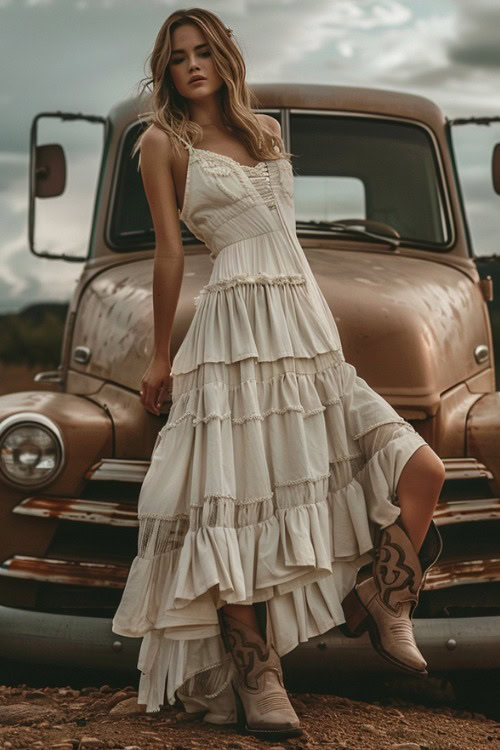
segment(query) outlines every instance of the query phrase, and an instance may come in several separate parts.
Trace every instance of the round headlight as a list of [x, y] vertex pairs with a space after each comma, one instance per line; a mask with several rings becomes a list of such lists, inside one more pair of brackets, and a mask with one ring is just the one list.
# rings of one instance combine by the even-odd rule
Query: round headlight
[[57, 475], [62, 466], [64, 457], [64, 445], [61, 433], [57, 425], [45, 416], [35, 413], [24, 412], [7, 418], [0, 423], [0, 471], [7, 480], [20, 486], [27, 487], [39, 486], [48, 483]]

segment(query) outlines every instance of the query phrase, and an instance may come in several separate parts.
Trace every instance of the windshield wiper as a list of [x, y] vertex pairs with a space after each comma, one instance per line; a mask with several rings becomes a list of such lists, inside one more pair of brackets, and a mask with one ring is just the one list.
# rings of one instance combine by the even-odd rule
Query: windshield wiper
[[[298, 229], [302, 228], [313, 227], [343, 234], [348, 234], [361, 237], [366, 240], [370, 240], [387, 244], [396, 249], [400, 243], [400, 234], [391, 226], [387, 224], [373, 220], [355, 219], [346, 219], [337, 221], [320, 221], [312, 220], [295, 222]], [[361, 225], [371, 227], [387, 232], [391, 236], [354, 228]]]

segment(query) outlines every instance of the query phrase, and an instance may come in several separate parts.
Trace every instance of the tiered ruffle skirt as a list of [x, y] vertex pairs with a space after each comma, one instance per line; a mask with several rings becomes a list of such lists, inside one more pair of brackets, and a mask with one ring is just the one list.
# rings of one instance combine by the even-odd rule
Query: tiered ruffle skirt
[[174, 703], [176, 690], [190, 698], [190, 707], [207, 708], [214, 722], [235, 721], [230, 681], [234, 674], [234, 665], [221, 640], [217, 609], [227, 603], [267, 602], [277, 652], [282, 656], [301, 643], [344, 622], [341, 601], [354, 584], [358, 569], [368, 560], [376, 525], [389, 526], [399, 514], [395, 489], [402, 469], [415, 450], [426, 442], [401, 416], [355, 372], [321, 319], [303, 274], [236, 273], [207, 285], [199, 295], [193, 322], [172, 364], [172, 406], [166, 423], [159, 433], [139, 498], [139, 541], [122, 599], [113, 621], [113, 633], [143, 638], [138, 666], [141, 672], [138, 701], [154, 712], [165, 702]]

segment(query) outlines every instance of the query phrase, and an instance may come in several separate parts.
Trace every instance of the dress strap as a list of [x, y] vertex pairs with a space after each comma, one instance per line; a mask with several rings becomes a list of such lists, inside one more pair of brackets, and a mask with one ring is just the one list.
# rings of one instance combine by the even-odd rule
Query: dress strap
[[191, 144], [183, 138], [181, 136], [177, 136], [179, 139], [183, 144], [187, 151], [188, 150], [190, 153], [193, 149], [193, 148]]

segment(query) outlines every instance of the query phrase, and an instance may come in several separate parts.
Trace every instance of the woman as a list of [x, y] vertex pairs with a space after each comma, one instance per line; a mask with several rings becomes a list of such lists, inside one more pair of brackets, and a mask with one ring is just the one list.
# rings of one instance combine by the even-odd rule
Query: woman
[[[143, 638], [138, 665], [141, 672], [138, 700], [151, 712], [179, 697], [187, 711], [206, 711], [204, 719], [215, 724], [239, 721], [255, 736], [278, 739], [302, 733], [283, 684], [280, 657], [301, 643], [340, 624], [350, 636], [368, 629], [374, 647], [394, 664], [411, 673], [426, 674], [426, 664], [414, 641], [411, 620], [423, 574], [439, 553], [439, 536], [431, 520], [444, 478], [444, 464], [415, 430], [345, 362], [335, 321], [306, 260], [295, 231], [292, 170], [276, 119], [253, 113], [254, 102], [245, 81], [245, 63], [230, 31], [214, 13], [195, 8], [172, 12], [159, 31], [151, 58], [153, 93], [149, 127], [135, 145], [141, 149], [140, 167], [156, 233], [153, 285], [154, 321], [154, 355], [142, 379], [141, 401], [147, 410], [156, 415], [172, 383], [172, 405], [167, 422], [159, 433], [139, 499], [139, 545], [113, 625], [114, 633]], [[183, 275], [183, 255], [179, 218], [208, 246], [214, 264], [210, 280], [195, 300], [195, 316], [172, 363], [169, 354], [171, 332]], [[372, 568], [361, 582], [357, 572], [373, 560]]]

